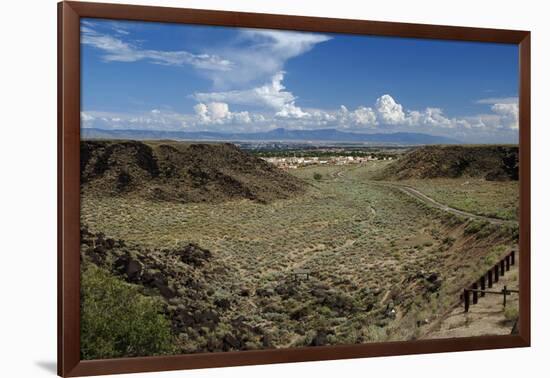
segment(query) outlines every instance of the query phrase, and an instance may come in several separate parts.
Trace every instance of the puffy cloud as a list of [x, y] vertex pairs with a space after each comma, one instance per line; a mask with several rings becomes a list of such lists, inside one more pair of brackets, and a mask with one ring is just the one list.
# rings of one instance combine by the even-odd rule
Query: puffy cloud
[[222, 124], [235, 122], [244, 123], [251, 123], [251, 117], [247, 111], [234, 113], [230, 111], [227, 103], [217, 102], [211, 102], [207, 104], [200, 103], [194, 106], [194, 108], [198, 123], [207, 125], [210, 124]]
[[404, 120], [405, 123], [411, 126], [424, 126], [446, 128], [452, 128], [456, 126], [456, 120], [445, 117], [442, 109], [438, 108], [429, 107], [422, 111], [409, 111], [406, 118]]
[[270, 82], [254, 88], [243, 90], [237, 90], [222, 92], [217, 92], [195, 93], [192, 97], [197, 100], [202, 102], [213, 101], [226, 102], [232, 104], [246, 105], [260, 107], [267, 107], [278, 111], [282, 109], [286, 104], [290, 103], [296, 99], [292, 93], [285, 90], [286, 89], [282, 83], [285, 73], [281, 71], [273, 75]]
[[[423, 110], [407, 110], [389, 94], [382, 95], [375, 102], [373, 107], [361, 105], [351, 110], [342, 104], [338, 110], [326, 109], [302, 108], [296, 104], [297, 98], [283, 86], [284, 73], [280, 72], [273, 76], [270, 82], [261, 86], [242, 91], [218, 92], [196, 94], [194, 98], [212, 101], [201, 101], [195, 105], [192, 114], [183, 114], [167, 110], [157, 109], [138, 114], [119, 114], [86, 111], [81, 113], [82, 127], [92, 127], [118, 129], [198, 130], [212, 130], [230, 132], [260, 131], [277, 127], [296, 129], [332, 128], [357, 131], [378, 128], [386, 132], [407, 131], [449, 136], [461, 140], [468, 140], [480, 142], [509, 142], [517, 139], [518, 103], [500, 103], [488, 104], [489, 113], [457, 118], [446, 116], [442, 108], [428, 107]], [[230, 109], [232, 103], [252, 106], [258, 109], [235, 112]]]
[[283, 106], [276, 114], [277, 117], [288, 118], [295, 118], [299, 119], [306, 118], [310, 118], [311, 114], [308, 113], [303, 111], [300, 107], [296, 106], [294, 101], [291, 102], [283, 105]]
[[232, 104], [246, 105], [263, 108], [267, 108], [275, 112], [275, 117], [300, 119], [311, 118], [311, 114], [301, 109], [295, 102], [296, 98], [291, 92], [287, 91], [283, 83], [285, 71], [279, 71], [272, 77], [270, 82], [255, 88], [244, 90], [236, 90], [223, 92], [195, 93], [192, 97], [199, 101], [221, 101]]
[[509, 116], [518, 117], [519, 113], [518, 103], [496, 103], [491, 106], [491, 110], [497, 114], [499, 114]]
[[242, 112], [232, 113], [234, 122], [240, 124], [248, 124], [252, 122], [252, 120], [248, 111], [246, 111]]
[[207, 105], [207, 110], [210, 116], [214, 121], [230, 117], [231, 113], [229, 110], [229, 106], [225, 103], [213, 102]]
[[518, 103], [496, 103], [491, 106], [491, 110], [496, 114], [500, 116], [502, 121], [507, 128], [514, 129], [519, 129], [519, 108]]
[[493, 113], [489, 114], [483, 114], [476, 117], [475, 123], [477, 127], [483, 127], [497, 129], [503, 129], [517, 130], [519, 127], [519, 101], [518, 97], [494, 97], [492, 98], [486, 98], [475, 101], [478, 104], [492, 105], [489, 107]]
[[389, 94], [385, 94], [377, 99], [376, 104], [376, 108], [379, 116], [382, 122], [386, 124], [392, 125], [401, 124], [405, 122], [405, 114], [402, 105], [398, 104]]
[[376, 115], [372, 108], [368, 107], [360, 106], [352, 113], [356, 123], [362, 125], [376, 125], [377, 121], [376, 120]]
[[207, 120], [210, 121], [210, 119], [208, 115], [208, 107], [206, 104], [200, 103], [196, 105], [195, 104], [194, 109], [196, 114], [199, 119], [203, 121], [203, 122]]
[[297, 97], [287, 90], [283, 83], [285, 72], [279, 71], [271, 77], [270, 82], [257, 87], [244, 90], [237, 90], [221, 92], [215, 92], [195, 93], [192, 97], [197, 100], [203, 102], [222, 102], [233, 104], [244, 105], [266, 109], [273, 112], [276, 118], [301, 121], [301, 124], [295, 124], [292, 126], [315, 126], [326, 125], [337, 122], [342, 125], [355, 126], [373, 126], [377, 124], [376, 119], [376, 115], [372, 108], [361, 106], [353, 111], [348, 111], [345, 107], [338, 112], [328, 110], [314, 109], [303, 109], [296, 104]]
[[[330, 126], [345, 129], [360, 129], [380, 127], [389, 130], [403, 130], [423, 132], [439, 132], [444, 129], [459, 129], [463, 130], [517, 128], [517, 104], [510, 103], [492, 104], [491, 109], [493, 113], [461, 118], [450, 118], [445, 115], [443, 109], [435, 107], [428, 107], [423, 110], [407, 110], [389, 94], [384, 94], [377, 99], [373, 108], [361, 105], [354, 110], [349, 110], [346, 106], [342, 105], [339, 110], [303, 109], [295, 103], [297, 99], [291, 92], [287, 91], [283, 84], [284, 72], [277, 72], [269, 83], [251, 89], [239, 91], [200, 93], [195, 94], [194, 98], [202, 100], [213, 100], [211, 104], [224, 101], [231, 103], [254, 106], [267, 109], [268, 113], [255, 113], [240, 117], [243, 123], [278, 123], [285, 121], [284, 127], [309, 128]], [[230, 121], [234, 122], [238, 119], [235, 114], [230, 112], [224, 102], [224, 106], [220, 105], [219, 116], [212, 116], [213, 109], [208, 111], [204, 110], [205, 114], [198, 117], [205, 123], [218, 123]], [[200, 103], [206, 110], [207, 105]]]
[[445, 115], [443, 109], [435, 107], [428, 107], [423, 110], [410, 110], [404, 111], [403, 106], [395, 101], [389, 94], [385, 94], [377, 99], [376, 106], [379, 122], [383, 124], [397, 127], [406, 126], [410, 129], [416, 128], [419, 131], [431, 131], [439, 129], [454, 129], [458, 128], [463, 129], [518, 129], [518, 106], [516, 97], [504, 98], [491, 98], [479, 100], [475, 103], [491, 105], [491, 114], [481, 114], [474, 116], [468, 116], [460, 118], [450, 118]]
[[373, 127], [378, 124], [377, 119], [376, 113], [372, 108], [368, 107], [360, 106], [354, 111], [349, 111], [346, 106], [342, 105], [336, 114], [336, 118], [339, 124], [344, 128], [349, 128], [353, 126]]
[[376, 100], [376, 109], [381, 123], [387, 125], [398, 126], [421, 127], [419, 126], [434, 128], [453, 128], [462, 123], [459, 120], [446, 117], [442, 109], [435, 107], [428, 107], [423, 110], [411, 110], [405, 111], [402, 105], [397, 102], [390, 94], [384, 94]]
[[89, 122], [94, 120], [96, 118], [90, 114], [89, 114], [86, 112], [81, 112], [81, 121], [84, 122]]

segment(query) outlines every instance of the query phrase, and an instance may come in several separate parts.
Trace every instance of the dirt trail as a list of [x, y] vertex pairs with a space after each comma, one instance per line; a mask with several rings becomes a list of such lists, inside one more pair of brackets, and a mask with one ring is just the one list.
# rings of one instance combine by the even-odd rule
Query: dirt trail
[[386, 182], [377, 182], [376, 184], [382, 185], [399, 189], [401, 191], [406, 194], [431, 206], [453, 214], [473, 219], [481, 220], [486, 221], [493, 224], [516, 224], [516, 221], [506, 220], [484, 216], [479, 215], [468, 212], [454, 208], [439, 202], [416, 189], [412, 187], [406, 185]]
[[[390, 182], [368, 180], [369, 184], [379, 185], [397, 189], [410, 196], [418, 200], [431, 206], [453, 214], [472, 219], [487, 221], [492, 224], [508, 224], [513, 225], [518, 223], [516, 221], [499, 219], [475, 214], [451, 207], [435, 200], [417, 189], [407, 185]], [[330, 176], [334, 179], [345, 179], [344, 170], [331, 172]]]
[[[428, 331], [421, 338], [425, 339], [444, 338], [466, 337], [488, 335], [503, 335], [510, 334], [513, 326], [514, 321], [506, 320], [503, 304], [503, 296], [494, 294], [486, 294], [485, 297], [480, 297], [477, 305], [471, 305], [468, 314], [464, 312], [463, 302], [451, 311], [440, 323], [436, 328]], [[493, 291], [501, 291], [506, 284], [508, 289], [518, 289], [518, 266], [516, 263], [490, 290]], [[513, 293], [507, 297], [507, 308], [518, 308], [518, 294]]]

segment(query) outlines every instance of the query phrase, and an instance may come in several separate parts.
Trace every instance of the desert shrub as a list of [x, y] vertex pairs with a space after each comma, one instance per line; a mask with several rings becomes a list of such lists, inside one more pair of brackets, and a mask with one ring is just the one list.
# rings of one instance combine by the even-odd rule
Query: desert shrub
[[443, 239], [443, 243], [450, 246], [450, 245], [455, 244], [453, 243], [457, 240], [454, 237], [448, 236]]
[[496, 245], [498, 246], [494, 246], [484, 258], [484, 265], [487, 266], [491, 266], [495, 264], [499, 261], [506, 249], [506, 245]]
[[169, 321], [160, 312], [160, 303], [141, 294], [135, 286], [126, 283], [94, 265], [90, 265], [82, 272], [81, 291], [81, 355], [83, 360], [93, 359], [157, 355], [170, 353], [172, 344]]
[[518, 308], [513, 306], [509, 306], [505, 308], [504, 315], [506, 320], [509, 321], [513, 321], [517, 319], [519, 315], [518, 310]]
[[322, 179], [322, 174], [321, 174], [317, 172], [316, 171], [313, 175], [313, 178], [318, 181]]
[[486, 237], [487, 237], [493, 234], [498, 235], [501, 230], [501, 226], [487, 223], [480, 231], [477, 235], [477, 238], [480, 239]]
[[475, 234], [479, 232], [485, 228], [489, 223], [485, 221], [471, 221], [466, 227], [464, 230], [464, 234], [467, 235]]
[[366, 334], [367, 340], [370, 342], [382, 341], [386, 339], [387, 337], [387, 333], [385, 328], [374, 325], [370, 325], [367, 327]]
[[515, 242], [519, 241], [519, 227], [516, 223], [516, 225], [508, 225], [502, 228], [503, 237], [504, 236], [510, 236]]

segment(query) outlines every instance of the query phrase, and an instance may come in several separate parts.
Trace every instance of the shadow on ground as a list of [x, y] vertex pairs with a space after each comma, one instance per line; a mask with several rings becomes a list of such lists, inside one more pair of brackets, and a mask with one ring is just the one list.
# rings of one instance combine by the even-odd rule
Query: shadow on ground
[[57, 363], [54, 361], [36, 361], [35, 364], [44, 370], [53, 374], [57, 374]]

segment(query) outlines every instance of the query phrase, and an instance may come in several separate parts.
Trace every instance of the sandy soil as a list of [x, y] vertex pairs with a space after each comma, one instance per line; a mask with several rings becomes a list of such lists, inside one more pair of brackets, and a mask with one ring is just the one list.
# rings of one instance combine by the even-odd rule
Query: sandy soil
[[[464, 313], [464, 307], [463, 303], [456, 307], [452, 311], [448, 316], [444, 317], [439, 326], [427, 332], [423, 339], [464, 337], [488, 335], [501, 335], [510, 334], [515, 321], [508, 321], [505, 316], [505, 309], [503, 306], [503, 296], [494, 294], [486, 294], [485, 297], [480, 297], [477, 305], [471, 305], [468, 313]], [[508, 289], [518, 289], [518, 265], [517, 263], [501, 278], [498, 283], [493, 285], [492, 291], [501, 291], [506, 284]], [[513, 293], [507, 297], [507, 308], [518, 308], [519, 303], [518, 294]]]

